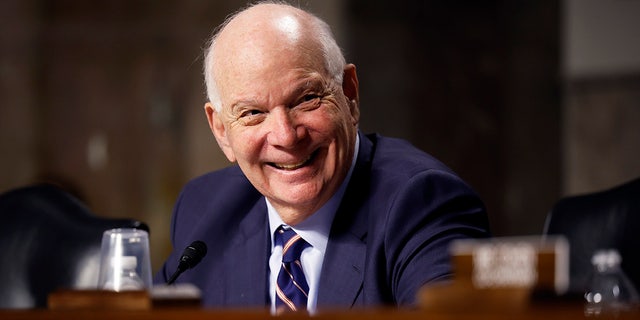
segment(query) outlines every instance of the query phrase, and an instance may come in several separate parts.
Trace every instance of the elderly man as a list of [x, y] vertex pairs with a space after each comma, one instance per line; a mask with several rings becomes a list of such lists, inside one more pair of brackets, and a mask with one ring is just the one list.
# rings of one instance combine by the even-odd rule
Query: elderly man
[[155, 279], [157, 283], [166, 282], [176, 268], [183, 248], [196, 239], [206, 242], [209, 252], [200, 264], [183, 274], [179, 281], [193, 283], [201, 289], [204, 305], [214, 307], [270, 307], [273, 312], [281, 310], [316, 310], [323, 307], [346, 307], [372, 305], [409, 305], [415, 302], [417, 290], [424, 284], [445, 279], [451, 275], [448, 246], [453, 239], [488, 236], [488, 223], [482, 202], [465, 183], [443, 164], [404, 141], [358, 132], [359, 111], [358, 84], [355, 65], [347, 64], [326, 23], [309, 13], [285, 4], [259, 3], [232, 16], [213, 37], [205, 57], [205, 75], [209, 101], [204, 108], [212, 132], [226, 157], [237, 165], [196, 178], [184, 188], [176, 204], [172, 222], [172, 241], [175, 249]]

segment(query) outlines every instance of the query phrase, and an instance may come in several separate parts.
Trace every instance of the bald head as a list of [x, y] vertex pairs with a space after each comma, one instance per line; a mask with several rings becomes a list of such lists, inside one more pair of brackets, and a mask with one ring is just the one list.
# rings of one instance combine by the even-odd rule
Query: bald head
[[232, 71], [244, 68], [267, 68], [272, 64], [285, 57], [289, 59], [306, 59], [308, 63], [315, 63], [317, 69], [340, 83], [341, 82], [345, 60], [327, 24], [315, 16], [305, 11], [285, 4], [267, 3], [261, 3], [243, 10], [230, 17], [213, 36], [206, 52], [204, 71], [208, 97], [213, 106], [219, 111], [223, 104], [221, 97], [224, 84], [233, 75]]

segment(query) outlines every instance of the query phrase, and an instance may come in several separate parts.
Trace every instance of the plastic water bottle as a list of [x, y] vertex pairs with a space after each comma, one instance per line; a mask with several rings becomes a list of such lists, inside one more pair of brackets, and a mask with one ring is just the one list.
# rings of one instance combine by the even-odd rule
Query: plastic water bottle
[[594, 268], [594, 271], [589, 289], [585, 294], [586, 303], [585, 308], [585, 315], [590, 316], [597, 316], [603, 314], [617, 314], [629, 310], [637, 305], [639, 301], [639, 297], [635, 287], [620, 267], [621, 259], [620, 255], [617, 250], [611, 249], [598, 251], [594, 254], [591, 261]]
[[120, 256], [118, 257], [114, 257], [111, 262], [113, 270], [113, 278], [107, 281], [103, 289], [117, 291], [140, 290], [144, 290], [144, 283], [136, 271], [137, 263], [137, 258], [134, 256]]

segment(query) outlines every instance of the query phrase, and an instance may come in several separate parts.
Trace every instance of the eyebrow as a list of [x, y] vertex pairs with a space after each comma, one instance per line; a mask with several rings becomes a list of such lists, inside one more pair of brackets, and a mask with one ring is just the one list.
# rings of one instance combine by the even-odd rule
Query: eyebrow
[[235, 110], [236, 110], [241, 107], [252, 106], [256, 106], [260, 105], [256, 100], [252, 99], [247, 99], [245, 100], [240, 100], [233, 103], [229, 106], [229, 111], [231, 114], [235, 112]]
[[[309, 76], [299, 80], [300, 84], [295, 86], [296, 87], [285, 95], [284, 96], [285, 99], [284, 104], [289, 104], [299, 98], [302, 94], [310, 89], [315, 90], [323, 91], [327, 88], [326, 81], [318, 74], [310, 74]], [[236, 108], [244, 106], [262, 106], [262, 103], [255, 99], [242, 99], [237, 101], [230, 105], [230, 110], [233, 112]]]
[[305, 92], [311, 90], [324, 89], [325, 87], [324, 83], [325, 82], [320, 79], [315, 78], [313, 79], [306, 79], [306, 80], [303, 85], [297, 87], [287, 96], [293, 97], [297, 97], [301, 95]]

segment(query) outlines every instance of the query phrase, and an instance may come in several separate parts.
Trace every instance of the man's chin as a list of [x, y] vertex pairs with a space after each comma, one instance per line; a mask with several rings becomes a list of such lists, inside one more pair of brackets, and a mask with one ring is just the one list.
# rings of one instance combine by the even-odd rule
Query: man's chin
[[280, 194], [273, 198], [269, 198], [271, 203], [277, 208], [281, 207], [293, 212], [298, 212], [298, 214], [313, 213], [308, 211], [316, 209], [320, 196], [318, 194], [309, 192], [305, 193], [304, 192], [299, 194], [295, 193], [290, 193]]

